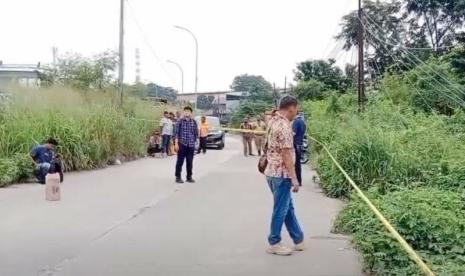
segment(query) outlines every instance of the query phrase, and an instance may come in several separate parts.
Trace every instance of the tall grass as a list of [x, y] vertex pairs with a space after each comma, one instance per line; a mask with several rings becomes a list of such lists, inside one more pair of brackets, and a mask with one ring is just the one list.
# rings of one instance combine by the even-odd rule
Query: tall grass
[[[465, 244], [463, 243], [465, 230], [465, 205], [463, 199], [465, 183], [465, 114], [460, 111], [449, 117], [436, 114], [427, 114], [403, 100], [395, 101], [378, 96], [372, 96], [366, 110], [362, 115], [357, 113], [353, 95], [345, 95], [336, 100], [330, 99], [305, 104], [306, 112], [310, 115], [308, 124], [312, 135], [327, 145], [344, 168], [354, 180], [369, 196], [406, 239], [429, 263], [441, 275], [465, 275]], [[336, 221], [336, 230], [353, 234], [355, 244], [361, 251], [368, 269], [378, 275], [419, 275], [420, 272], [398, 245], [386, 232], [364, 203], [351, 193], [350, 186], [326, 154], [316, 145], [313, 149], [313, 161], [320, 175], [322, 187], [327, 194], [334, 197], [344, 197], [352, 199]], [[383, 90], [391, 90], [389, 86], [383, 86]], [[402, 86], [401, 82], [396, 89]]]
[[147, 135], [156, 126], [152, 123], [141, 119], [157, 120], [161, 115], [161, 107], [157, 108], [148, 103], [130, 97], [126, 98], [124, 108], [120, 107], [117, 95], [110, 91], [105, 92], [101, 91], [84, 92], [63, 88], [55, 88], [34, 90], [17, 88], [13, 90], [11, 99], [0, 107], [2, 111], [0, 118], [0, 176], [0, 186], [20, 180], [31, 174], [31, 164], [27, 161], [30, 148], [41, 143], [48, 137], [54, 137], [59, 140], [60, 145], [57, 150], [63, 157], [67, 170], [83, 170], [103, 167], [114, 157], [122, 155], [128, 158], [134, 158], [143, 154]]

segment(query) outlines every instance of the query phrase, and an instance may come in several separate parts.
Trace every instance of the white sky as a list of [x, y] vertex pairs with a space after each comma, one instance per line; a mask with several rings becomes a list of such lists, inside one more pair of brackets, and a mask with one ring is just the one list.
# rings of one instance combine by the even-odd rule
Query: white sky
[[[141, 48], [141, 77], [143, 81], [150, 81], [180, 89], [180, 74], [177, 68], [164, 61], [169, 58], [181, 64], [185, 72], [185, 92], [194, 91], [194, 42], [188, 33], [175, 29], [172, 25], [180, 25], [188, 28], [195, 33], [199, 42], [199, 91], [227, 90], [236, 75], [245, 73], [262, 75], [272, 83], [283, 87], [285, 75], [291, 81], [296, 63], [308, 59], [327, 58], [335, 44], [332, 40], [342, 15], [357, 7], [357, 1], [352, 0], [159, 0], [129, 0], [126, 11], [126, 59], [125, 82], [132, 83], [135, 79], [135, 47]], [[111, 49], [117, 50], [119, 26], [119, 0], [0, 0], [0, 59], [5, 63], [49, 63], [52, 59], [51, 46], [57, 46], [60, 53], [71, 51], [88, 55]], [[146, 38], [162, 64], [155, 58], [136, 25], [134, 19], [138, 21]]]

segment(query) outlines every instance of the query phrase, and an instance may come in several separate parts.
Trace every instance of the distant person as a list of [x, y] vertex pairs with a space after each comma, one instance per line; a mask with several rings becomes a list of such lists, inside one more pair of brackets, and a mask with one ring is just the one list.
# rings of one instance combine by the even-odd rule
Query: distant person
[[175, 171], [176, 183], [182, 184], [184, 182], [181, 177], [182, 169], [185, 160], [186, 160], [187, 180], [188, 183], [195, 183], [195, 180], [193, 178], [193, 162], [196, 142], [199, 136], [198, 133], [198, 127], [196, 121], [192, 117], [192, 113], [193, 111], [191, 107], [187, 106], [184, 109], [184, 116], [177, 122], [175, 139], [176, 143], [179, 147], [177, 155], [176, 169]]
[[302, 186], [302, 174], [301, 159], [303, 152], [303, 141], [306, 131], [306, 124], [303, 118], [301, 113], [299, 113], [299, 114], [294, 120], [292, 126], [294, 134], [294, 138], [295, 160], [295, 169], [297, 178], [300, 186]]
[[209, 126], [207, 120], [208, 119], [204, 116], [202, 116], [199, 128], [199, 146], [197, 154], [198, 153], [202, 152], [201, 151], [205, 154], [206, 154], [207, 146], [207, 139], [209, 132]]
[[[265, 141], [265, 134], [259, 133], [255, 133], [255, 144], [258, 151], [258, 155], [261, 156], [262, 154], [263, 149]], [[264, 132], [266, 131], [267, 127], [265, 123], [260, 116], [257, 119], [255, 130], [259, 131]]]
[[160, 131], [162, 135], [162, 152], [163, 156], [167, 156], [169, 152], [169, 148], [171, 139], [173, 134], [173, 122], [169, 116], [169, 114], [166, 110], [163, 117], [160, 122]]
[[[253, 156], [252, 149], [252, 147], [253, 133], [249, 132], [244, 132], [242, 133], [243, 147], [243, 152], [245, 157], [249, 156]], [[246, 117], [243, 122], [240, 126], [240, 128], [247, 131], [251, 131], [253, 130], [253, 126], [250, 122], [250, 121], [249, 117]]]
[[284, 96], [279, 103], [279, 110], [270, 118], [269, 125], [268, 145], [266, 154], [268, 163], [265, 172], [269, 186], [273, 194], [273, 198], [274, 202], [271, 223], [270, 232], [268, 239], [270, 245], [266, 252], [279, 255], [288, 255], [292, 254], [293, 250], [281, 244], [281, 230], [284, 223], [295, 245], [294, 250], [301, 251], [304, 250], [304, 235], [300, 227], [294, 211], [293, 202], [291, 196], [291, 190], [296, 194], [299, 190], [299, 183], [295, 174], [294, 159], [293, 135], [291, 123], [297, 113], [297, 100], [291, 96]]
[[271, 110], [273, 111], [266, 111], [265, 114], [265, 123], [267, 126], [269, 122], [274, 115], [275, 114], [275, 110]]
[[31, 150], [30, 155], [35, 165], [35, 175], [37, 179], [40, 184], [45, 184], [45, 178], [49, 171], [51, 167], [52, 162], [54, 159], [54, 151], [58, 144], [57, 140], [53, 138], [49, 138], [43, 145], [36, 146]]
[[173, 112], [169, 112], [169, 118], [172, 120], [173, 124], [173, 128], [172, 139], [170, 139], [169, 154], [170, 156], [176, 154], [176, 147], [175, 143], [174, 138], [176, 134], [176, 127], [177, 119], [174, 113]]
[[162, 149], [161, 148], [161, 139], [160, 132], [158, 131], [154, 131], [150, 137], [148, 146], [147, 151], [148, 155], [154, 157], [156, 157], [156, 155], [161, 153]]

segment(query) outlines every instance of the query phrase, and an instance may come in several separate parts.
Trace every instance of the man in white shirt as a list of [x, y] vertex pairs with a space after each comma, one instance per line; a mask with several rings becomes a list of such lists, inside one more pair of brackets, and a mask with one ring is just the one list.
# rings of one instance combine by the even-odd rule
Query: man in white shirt
[[165, 158], [169, 151], [169, 147], [173, 133], [173, 121], [169, 118], [169, 114], [166, 110], [164, 113], [164, 117], [161, 119], [160, 124], [160, 131], [162, 135], [162, 145], [161, 147], [163, 155]]

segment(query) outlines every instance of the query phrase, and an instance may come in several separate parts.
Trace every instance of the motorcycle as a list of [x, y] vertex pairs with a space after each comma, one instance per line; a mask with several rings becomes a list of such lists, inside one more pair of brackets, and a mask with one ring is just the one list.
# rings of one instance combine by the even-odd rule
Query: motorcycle
[[305, 164], [308, 163], [309, 159], [309, 147], [308, 138], [306, 134], [303, 139], [302, 150], [300, 161], [301, 164]]

